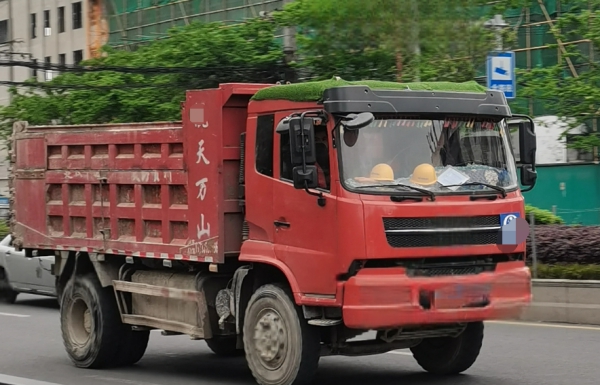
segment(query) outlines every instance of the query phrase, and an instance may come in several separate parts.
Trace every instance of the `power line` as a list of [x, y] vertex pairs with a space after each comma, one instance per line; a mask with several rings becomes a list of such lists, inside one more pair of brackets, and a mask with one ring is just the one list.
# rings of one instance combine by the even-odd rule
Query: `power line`
[[102, 66], [86, 65], [87, 66], [49, 63], [38, 63], [26, 61], [4, 60], [0, 60], [0, 67], [24, 67], [37, 70], [54, 70], [60, 72], [76, 72], [80, 73], [99, 72], [107, 72], [105, 71], [135, 74], [192, 74], [227, 71], [252, 70], [258, 70], [273, 69], [273, 64], [277, 64], [283, 68], [285, 65], [282, 58], [281, 63], [265, 63], [261, 66], [256, 65], [252, 66], [243, 65], [235, 66], [234, 65], [226, 66], [185, 67], [174, 67], [165, 66], [161, 67], [157, 66], [149, 67], [121, 66], [100, 65]]

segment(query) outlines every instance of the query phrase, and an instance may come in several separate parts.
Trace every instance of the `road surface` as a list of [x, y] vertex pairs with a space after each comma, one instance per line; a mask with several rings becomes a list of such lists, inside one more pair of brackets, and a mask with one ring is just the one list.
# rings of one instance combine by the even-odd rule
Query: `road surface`
[[[355, 358], [337, 357], [323, 357], [315, 384], [361, 385], [365, 384], [398, 385], [598, 385], [600, 376], [600, 366], [597, 361], [600, 344], [600, 328], [580, 326], [504, 323], [487, 323], [484, 344], [479, 360], [465, 374], [449, 379], [435, 378], [423, 372], [407, 350], [380, 355]], [[0, 385], [4, 375], [64, 385], [181, 385], [254, 384], [243, 358], [225, 359], [215, 357], [202, 341], [193, 341], [184, 336], [163, 337], [157, 332], [152, 332], [149, 347], [145, 356], [136, 366], [118, 370], [87, 370], [75, 368], [65, 354], [60, 333], [58, 307], [53, 299], [20, 294], [15, 305], [0, 305]]]

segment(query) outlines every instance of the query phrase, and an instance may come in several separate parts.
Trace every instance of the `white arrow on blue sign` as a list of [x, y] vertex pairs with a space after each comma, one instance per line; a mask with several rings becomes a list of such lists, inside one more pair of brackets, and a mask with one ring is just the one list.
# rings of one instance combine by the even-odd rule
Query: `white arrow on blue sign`
[[504, 92], [506, 99], [514, 99], [516, 96], [516, 85], [515, 62], [515, 53], [511, 51], [506, 52], [502, 52], [489, 55], [487, 59], [487, 86], [488, 88]]

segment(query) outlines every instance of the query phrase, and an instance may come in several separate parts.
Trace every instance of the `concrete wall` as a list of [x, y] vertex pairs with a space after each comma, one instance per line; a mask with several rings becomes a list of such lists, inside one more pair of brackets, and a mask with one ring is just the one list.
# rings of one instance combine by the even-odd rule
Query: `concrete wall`
[[578, 324], [600, 325], [600, 281], [554, 280], [539, 280], [533, 280], [533, 301], [530, 307], [525, 310], [519, 319], [523, 321], [571, 323]]

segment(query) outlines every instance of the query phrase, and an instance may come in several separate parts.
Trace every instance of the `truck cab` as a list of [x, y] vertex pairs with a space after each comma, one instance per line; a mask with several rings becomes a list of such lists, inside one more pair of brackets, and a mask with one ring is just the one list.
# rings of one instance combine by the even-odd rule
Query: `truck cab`
[[[507, 118], [515, 119], [502, 93], [477, 87], [444, 91], [377, 90], [365, 85], [345, 85], [324, 90], [321, 99], [312, 104], [283, 99], [289, 94], [296, 100], [302, 96], [303, 84], [294, 86], [266, 89], [264, 100], [259, 90], [249, 107], [247, 150], [254, 164], [246, 164], [246, 191], [261, 192], [257, 194], [246, 193], [246, 214], [250, 235], [243, 245], [240, 259], [252, 261], [257, 249], [286, 274], [300, 304], [307, 306], [338, 306], [342, 309], [344, 324], [352, 328], [376, 329], [401, 324], [433, 324], [445, 322], [450, 314], [438, 292], [455, 290], [457, 281], [474, 287], [457, 310], [466, 319], [515, 316], [530, 299], [529, 272], [525, 265], [525, 245], [501, 245], [501, 229], [511, 218], [524, 217], [524, 203], [519, 184]], [[524, 116], [518, 126], [522, 159], [520, 170], [521, 185], [532, 187], [535, 183], [535, 138], [532, 121]], [[270, 195], [273, 205], [262, 204]]]

